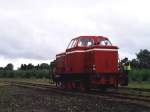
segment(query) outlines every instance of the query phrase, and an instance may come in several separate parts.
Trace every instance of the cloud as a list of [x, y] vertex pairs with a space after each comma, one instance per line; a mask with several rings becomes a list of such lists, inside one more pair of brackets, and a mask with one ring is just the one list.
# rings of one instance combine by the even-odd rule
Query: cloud
[[139, 1], [133, 0], [132, 1], [128, 0], [124, 1], [116, 0], [108, 0], [110, 1], [102, 0], [65, 0], [60, 1], [46, 0], [4, 0], [6, 1], [0, 0], [0, 57], [5, 57], [5, 59], [20, 59], [41, 60], [45, 60], [54, 59], [56, 54], [61, 52], [65, 50], [70, 40], [75, 37], [82, 35], [103, 35], [109, 37], [115, 45], [118, 45], [120, 49], [120, 53], [121, 57], [128, 56], [132, 58], [135, 56], [135, 53], [144, 48], [149, 49], [150, 47], [149, 43], [150, 39], [149, 37], [150, 35], [149, 31], [150, 27], [150, 15], [148, 14], [149, 6], [148, 7], [149, 2], [146, 0]]

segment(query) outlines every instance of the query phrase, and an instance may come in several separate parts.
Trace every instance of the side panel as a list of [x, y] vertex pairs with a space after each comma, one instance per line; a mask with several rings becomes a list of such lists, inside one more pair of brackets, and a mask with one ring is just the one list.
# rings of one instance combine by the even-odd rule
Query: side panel
[[58, 55], [56, 57], [56, 74], [58, 75], [59, 74], [63, 74], [65, 71], [65, 52], [64, 54]]
[[96, 48], [96, 50], [94, 50], [92, 54], [93, 54], [92, 64], [94, 69], [92, 74], [90, 75], [91, 79], [91, 84], [97, 86], [104, 86], [108, 87], [110, 86], [117, 87], [118, 85], [119, 76], [118, 69], [118, 53], [117, 49], [112, 49]]
[[84, 62], [85, 52], [80, 52], [83, 50], [71, 50], [73, 51], [69, 51], [65, 54], [67, 54], [66, 57], [66, 73], [83, 73], [84, 71]]
[[118, 71], [118, 53], [117, 51], [113, 51], [109, 50], [111, 51], [107, 50], [109, 51], [95, 51], [94, 55], [95, 53], [94, 59], [94, 63], [96, 67], [96, 72], [103, 73], [117, 73]]

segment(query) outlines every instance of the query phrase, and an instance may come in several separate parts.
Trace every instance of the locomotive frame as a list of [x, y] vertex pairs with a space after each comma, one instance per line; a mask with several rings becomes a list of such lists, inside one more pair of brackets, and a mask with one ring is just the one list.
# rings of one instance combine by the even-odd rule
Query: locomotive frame
[[52, 67], [52, 78], [55, 83], [56, 81], [56, 86], [63, 89], [80, 89], [81, 91], [85, 91], [92, 88], [100, 88], [102, 89], [110, 87], [118, 87], [118, 85], [124, 85], [124, 86], [128, 85], [128, 81], [126, 81], [128, 74], [120, 72], [119, 68], [118, 57], [118, 47], [111, 44], [111, 43], [107, 37], [99, 36], [81, 36], [71, 40], [65, 52], [56, 55], [56, 60], [55, 60], [51, 63]]

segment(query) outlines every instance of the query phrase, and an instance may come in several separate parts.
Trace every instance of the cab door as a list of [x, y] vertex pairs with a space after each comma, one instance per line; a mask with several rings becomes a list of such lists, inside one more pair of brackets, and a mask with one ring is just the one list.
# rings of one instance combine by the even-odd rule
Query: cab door
[[68, 46], [66, 50], [66, 55], [65, 59], [66, 57], [65, 61], [66, 59], [65, 63], [66, 73], [73, 73], [74, 69], [73, 71], [74, 61], [73, 62], [74, 58], [74, 54], [76, 47], [77, 41], [78, 40], [75, 39], [71, 40], [71, 41]]
[[78, 42], [80, 38], [75, 38], [77, 39], [73, 39], [69, 45], [66, 51], [66, 71], [67, 73], [76, 74], [83, 73], [84, 71], [84, 55], [85, 47], [82, 47], [78, 46], [78, 43], [80, 42]]
[[85, 73], [91, 73], [93, 70], [93, 58], [94, 60], [93, 55], [93, 51], [88, 51], [90, 52], [86, 52], [85, 55], [85, 66], [84, 70], [85, 68]]
[[85, 63], [84, 71], [85, 69], [85, 73], [91, 73], [93, 70], [93, 65], [94, 59], [93, 61], [94, 57], [94, 51], [92, 49], [94, 44], [94, 40], [91, 38], [87, 38], [87, 43], [88, 43], [86, 47], [85, 54], [84, 63], [85, 61], [84, 65]]

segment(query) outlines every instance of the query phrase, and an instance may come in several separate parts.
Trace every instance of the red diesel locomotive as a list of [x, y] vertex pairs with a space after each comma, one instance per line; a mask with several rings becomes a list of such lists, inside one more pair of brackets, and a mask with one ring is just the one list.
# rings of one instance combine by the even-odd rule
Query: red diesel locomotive
[[118, 87], [119, 84], [123, 85], [127, 85], [127, 81], [123, 80], [127, 78], [127, 74], [119, 72], [118, 55], [118, 47], [111, 44], [111, 43], [107, 37], [99, 36], [81, 36], [71, 40], [65, 52], [56, 55], [56, 60], [55, 60], [51, 63], [52, 67], [52, 78], [54, 82], [55, 80], [57, 87], [59, 87], [65, 89], [80, 89], [81, 91], [85, 91], [92, 88], [99, 88], [103, 89], [109, 87]]

